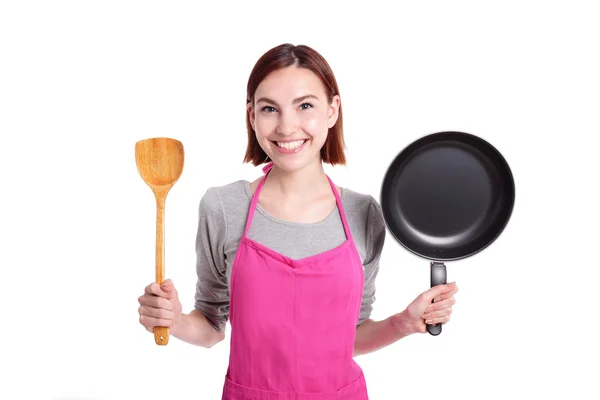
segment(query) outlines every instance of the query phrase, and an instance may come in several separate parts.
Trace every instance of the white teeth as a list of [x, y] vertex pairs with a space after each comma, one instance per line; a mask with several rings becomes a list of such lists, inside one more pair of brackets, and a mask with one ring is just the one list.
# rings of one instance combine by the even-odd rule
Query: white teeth
[[298, 141], [288, 142], [277, 142], [277, 145], [282, 148], [288, 149], [289, 150], [293, 150], [298, 148], [306, 141], [304, 140], [296, 140]]

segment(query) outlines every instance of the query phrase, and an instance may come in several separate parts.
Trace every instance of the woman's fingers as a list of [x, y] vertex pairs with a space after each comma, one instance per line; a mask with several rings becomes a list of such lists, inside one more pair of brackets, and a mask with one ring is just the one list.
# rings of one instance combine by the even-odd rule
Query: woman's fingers
[[454, 297], [450, 297], [450, 298], [445, 299], [431, 304], [426, 308], [425, 313], [427, 313], [445, 308], [453, 306], [456, 302], [455, 298]]
[[154, 295], [145, 294], [138, 298], [140, 305], [145, 306], [164, 309], [169, 311], [173, 310], [173, 302], [165, 298], [159, 297]]
[[450, 297], [450, 298], [434, 303], [427, 307], [427, 308], [421, 318], [424, 319], [426, 324], [435, 324], [440, 323], [444, 324], [448, 322], [450, 318], [452, 311], [452, 307], [455, 303], [454, 297]]
[[450, 315], [448, 315], [444, 316], [431, 318], [426, 319], [425, 322], [427, 324], [432, 324], [432, 325], [440, 323], [443, 324], [447, 323], [450, 319]]
[[[174, 313], [168, 309], [162, 308], [158, 308], [146, 305], [141, 305], [138, 310], [140, 316], [139, 321], [148, 331], [152, 332], [155, 326], [166, 327], [172, 327], [174, 318]], [[160, 300], [167, 301], [167, 300], [154, 297], [154, 299], [150, 299], [150, 303], [153, 300]]]
[[424, 319], [441, 317], [449, 315], [453, 312], [451, 307], [447, 307], [436, 311], [427, 312], [422, 315], [423, 320]]
[[138, 311], [140, 315], [143, 315], [149, 317], [160, 319], [168, 319], [170, 320], [174, 318], [174, 313], [171, 311], [165, 309], [146, 306], [140, 306]]
[[456, 285], [451, 291], [444, 293], [434, 298], [434, 303], [440, 302], [440, 301], [448, 299], [454, 296], [458, 291], [458, 287]]
[[161, 289], [160, 285], [154, 282], [145, 287], [144, 293], [147, 295], [152, 295], [164, 298], [169, 298], [169, 297], [168, 293], [167, 293]]

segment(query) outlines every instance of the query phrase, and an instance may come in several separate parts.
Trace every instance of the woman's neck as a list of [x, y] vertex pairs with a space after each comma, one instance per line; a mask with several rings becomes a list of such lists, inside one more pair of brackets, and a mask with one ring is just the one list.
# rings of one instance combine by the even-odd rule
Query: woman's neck
[[[323, 168], [322, 163], [319, 161], [309, 165], [299, 171], [289, 172], [279, 169], [275, 164], [269, 173], [260, 196], [259, 203], [264, 210], [272, 216], [281, 220], [297, 223], [314, 223], [324, 220], [335, 209], [336, 199]], [[251, 190], [254, 192], [262, 177], [251, 184]]]
[[285, 198], [293, 198], [297, 199], [317, 196], [325, 191], [331, 191], [330, 184], [324, 171], [322, 163], [319, 161], [308, 165], [300, 170], [292, 172], [288, 172], [277, 167], [277, 165], [273, 165], [265, 184], [270, 192], [276, 192]]

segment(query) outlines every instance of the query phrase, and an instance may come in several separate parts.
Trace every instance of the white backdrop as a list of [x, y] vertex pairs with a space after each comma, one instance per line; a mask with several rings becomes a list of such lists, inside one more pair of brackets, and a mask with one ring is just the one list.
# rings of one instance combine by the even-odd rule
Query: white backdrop
[[[261, 170], [241, 163], [245, 147], [245, 84], [251, 69], [260, 54], [280, 43], [308, 44], [322, 53], [334, 67], [341, 89], [350, 165], [327, 170], [336, 183], [377, 197], [383, 172], [395, 154], [418, 137], [440, 130], [464, 130], [489, 140], [506, 156], [516, 178], [517, 198], [512, 220], [500, 238], [489, 248], [473, 258], [448, 264], [448, 280], [456, 280], [460, 288], [452, 320], [440, 336], [414, 335], [380, 351], [357, 359], [365, 371], [372, 400], [419, 399], [594, 398], [598, 356], [597, 283], [600, 277], [597, 250], [599, 165], [594, 141], [600, 132], [600, 24], [592, 2], [430, 2], [408, 5], [371, 1], [354, 5], [319, 1], [220, 3], [219, 2], [100, 1], [4, 1], [0, 7], [1, 263], [1, 397], [8, 399], [116, 400], [121, 399], [219, 399], [227, 365], [228, 339], [211, 349], [196, 348], [173, 339], [163, 348], [138, 323], [137, 298], [154, 278], [155, 203], [152, 193], [137, 174], [134, 157], [134, 141], [153, 136], [171, 136], [183, 141], [187, 157], [183, 174], [167, 198], [166, 235], [166, 272], [178, 287], [185, 311], [192, 310], [195, 279], [195, 239], [198, 203], [207, 188], [240, 179], [255, 179]], [[383, 255], [373, 318], [381, 319], [401, 310], [428, 285], [428, 262], [408, 254], [388, 236]]]

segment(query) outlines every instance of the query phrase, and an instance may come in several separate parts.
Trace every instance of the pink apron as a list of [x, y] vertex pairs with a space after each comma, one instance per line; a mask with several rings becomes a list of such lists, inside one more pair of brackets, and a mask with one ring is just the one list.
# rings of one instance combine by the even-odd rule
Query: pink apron
[[265, 174], [253, 195], [244, 232], [240, 242], [232, 268], [230, 304], [231, 342], [229, 363], [221, 400], [369, 400], [362, 370], [353, 358], [354, 342], [364, 282], [363, 266], [351, 234], [338, 191], [328, 176], [331, 187], [334, 192], [346, 235], [346, 241], [337, 247], [316, 255], [297, 260], [292, 259], [248, 238], [247, 234], [251, 224], [260, 193], [271, 166], [264, 168]]

